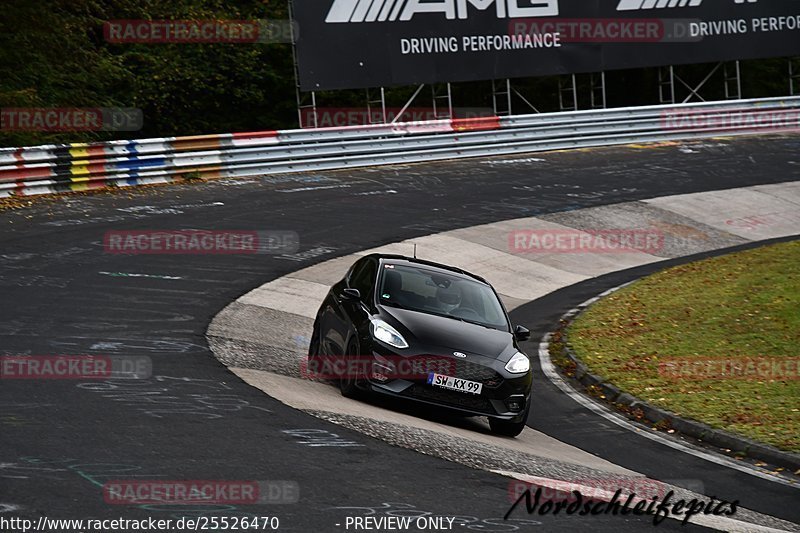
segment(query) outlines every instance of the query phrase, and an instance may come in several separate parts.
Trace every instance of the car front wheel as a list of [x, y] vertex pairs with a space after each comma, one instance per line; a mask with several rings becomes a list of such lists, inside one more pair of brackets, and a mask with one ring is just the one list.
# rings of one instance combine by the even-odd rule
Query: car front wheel
[[[358, 386], [360, 376], [356, 373], [360, 365], [345, 365], [346, 367], [352, 367], [354, 370], [345, 370], [345, 374], [340, 376], [339, 383], [341, 394], [346, 397], [354, 399], [359, 397], [362, 391]], [[346, 358], [358, 357], [358, 347], [354, 340], [348, 344], [348, 348], [345, 355]]]
[[309, 360], [318, 357], [320, 354], [320, 334], [319, 329], [317, 323], [315, 323], [312, 332], [311, 338], [309, 344], [308, 352], [307, 356]]

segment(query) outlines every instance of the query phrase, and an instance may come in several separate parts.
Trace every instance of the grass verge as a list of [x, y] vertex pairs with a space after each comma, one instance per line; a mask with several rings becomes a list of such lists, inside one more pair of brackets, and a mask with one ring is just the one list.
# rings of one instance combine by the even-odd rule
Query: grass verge
[[622, 390], [650, 403], [717, 428], [730, 431], [788, 451], [800, 452], [800, 381], [797, 376], [800, 357], [800, 242], [795, 241], [713, 258], [672, 268], [643, 279], [598, 302], [581, 315], [567, 330], [570, 344], [592, 373], [602, 376]]

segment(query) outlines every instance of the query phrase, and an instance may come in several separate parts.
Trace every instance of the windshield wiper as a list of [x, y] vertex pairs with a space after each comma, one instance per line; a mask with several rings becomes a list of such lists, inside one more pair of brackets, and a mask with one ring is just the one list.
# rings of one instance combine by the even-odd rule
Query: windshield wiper
[[495, 328], [483, 323], [469, 320], [461, 317], [459, 317], [452, 315], [441, 315], [453, 319], [455, 319], [465, 323], [467, 323], [481, 326], [488, 329], [497, 329]]

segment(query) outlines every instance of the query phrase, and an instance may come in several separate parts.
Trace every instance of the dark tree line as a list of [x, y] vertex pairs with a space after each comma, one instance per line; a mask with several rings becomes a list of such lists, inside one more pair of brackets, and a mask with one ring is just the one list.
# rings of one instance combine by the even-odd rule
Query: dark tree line
[[184, 135], [231, 131], [244, 131], [291, 124], [295, 119], [294, 88], [291, 47], [284, 44], [109, 44], [104, 37], [103, 24], [107, 20], [288, 19], [286, 1], [230, 0], [53, 0], [42, 2], [26, 0], [5, 0], [0, 17], [0, 107], [130, 107], [143, 109], [144, 127], [140, 132], [55, 133], [0, 131], [0, 145], [9, 146], [63, 140], [88, 140], [130, 136], [137, 137]]

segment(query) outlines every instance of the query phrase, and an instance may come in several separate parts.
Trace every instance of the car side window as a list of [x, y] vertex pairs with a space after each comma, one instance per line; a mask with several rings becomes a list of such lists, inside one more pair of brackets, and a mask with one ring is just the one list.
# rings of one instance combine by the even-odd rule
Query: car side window
[[364, 264], [355, 269], [349, 281], [349, 287], [357, 289], [361, 294], [365, 298], [371, 295], [377, 270], [377, 266], [375, 261], [369, 258]]

